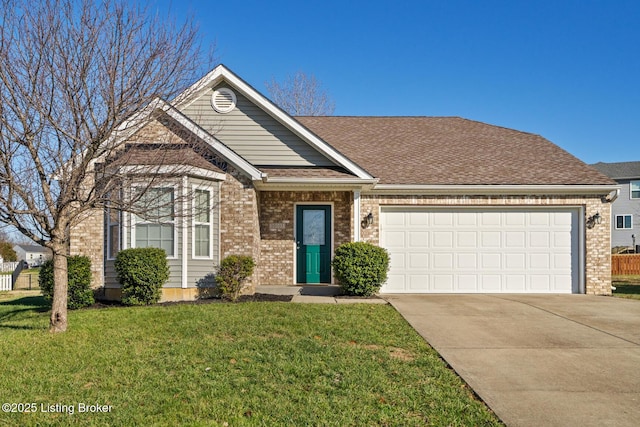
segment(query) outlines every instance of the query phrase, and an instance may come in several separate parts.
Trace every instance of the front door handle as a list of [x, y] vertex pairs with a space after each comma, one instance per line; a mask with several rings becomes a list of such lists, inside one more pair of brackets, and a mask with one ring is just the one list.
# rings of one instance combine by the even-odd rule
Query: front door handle
[[300, 248], [300, 242], [298, 241], [296, 241], [296, 249], [299, 250]]

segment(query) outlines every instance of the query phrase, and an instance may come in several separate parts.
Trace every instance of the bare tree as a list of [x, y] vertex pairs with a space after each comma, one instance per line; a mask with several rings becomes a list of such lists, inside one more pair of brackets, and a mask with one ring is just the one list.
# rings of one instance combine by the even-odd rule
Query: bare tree
[[335, 109], [335, 103], [317, 80], [313, 74], [308, 75], [301, 71], [299, 71], [292, 76], [288, 76], [281, 84], [274, 79], [265, 83], [268, 92], [273, 102], [288, 113], [294, 116], [321, 116], [332, 115]]
[[196, 28], [190, 19], [179, 25], [124, 0], [44, 0], [36, 3], [23, 0], [0, 0], [0, 162], [0, 222], [8, 224], [33, 241], [51, 249], [54, 267], [54, 291], [50, 324], [50, 332], [61, 332], [67, 329], [67, 261], [70, 227], [93, 209], [101, 209], [112, 203], [116, 177], [112, 174], [105, 183], [94, 179], [95, 164], [113, 156], [123, 138], [146, 121], [153, 119], [153, 109], [147, 108], [157, 98], [169, 99], [193, 81], [202, 61]]

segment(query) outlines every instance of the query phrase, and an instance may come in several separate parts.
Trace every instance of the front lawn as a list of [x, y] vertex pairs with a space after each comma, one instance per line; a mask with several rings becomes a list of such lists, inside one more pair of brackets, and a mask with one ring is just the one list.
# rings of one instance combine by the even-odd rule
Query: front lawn
[[617, 289], [613, 291], [613, 296], [624, 298], [640, 299], [640, 275], [622, 275], [618, 276], [613, 276], [612, 280], [613, 286]]
[[[1, 403], [34, 404], [35, 413], [0, 413], [0, 425], [103, 425], [108, 426], [163, 425], [331, 425], [336, 426], [359, 425], [501, 425], [499, 421], [470, 391], [391, 306], [379, 305], [315, 305], [268, 302], [92, 309], [71, 312], [69, 332], [53, 336], [47, 332], [48, 314], [40, 296], [24, 296], [16, 300], [0, 301], [0, 346], [3, 365], [0, 376]], [[79, 412], [88, 405], [109, 405], [91, 408], [110, 411], [105, 413]]]

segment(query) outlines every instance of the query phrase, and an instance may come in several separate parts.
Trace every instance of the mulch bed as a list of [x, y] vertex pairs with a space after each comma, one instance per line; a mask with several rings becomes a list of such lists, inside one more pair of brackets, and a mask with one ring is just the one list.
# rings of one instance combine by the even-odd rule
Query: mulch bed
[[[258, 293], [251, 295], [243, 295], [238, 298], [237, 303], [252, 302], [290, 302], [294, 296], [290, 295], [275, 295], [269, 294]], [[159, 303], [153, 305], [162, 306], [185, 305], [215, 304], [216, 303], [231, 303], [230, 301], [217, 298], [208, 298], [206, 299], [199, 299], [191, 301], [174, 301]], [[100, 300], [85, 309], [97, 309], [117, 307], [126, 307], [121, 302], [117, 301]]]

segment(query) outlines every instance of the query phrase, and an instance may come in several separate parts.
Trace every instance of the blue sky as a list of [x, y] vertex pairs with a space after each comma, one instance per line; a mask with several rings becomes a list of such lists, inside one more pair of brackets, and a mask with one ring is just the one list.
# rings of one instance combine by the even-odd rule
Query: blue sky
[[191, 12], [199, 23], [205, 44], [216, 43], [218, 62], [223, 63], [258, 90], [266, 94], [264, 83], [272, 78], [281, 80], [299, 70], [315, 75], [336, 102], [336, 115], [371, 115], [458, 116], [542, 135], [587, 163], [640, 160], [640, 1], [592, 0], [523, 1], [518, 0], [332, 1], [252, 1], [158, 0], [153, 3], [164, 13], [169, 10], [178, 19]]

